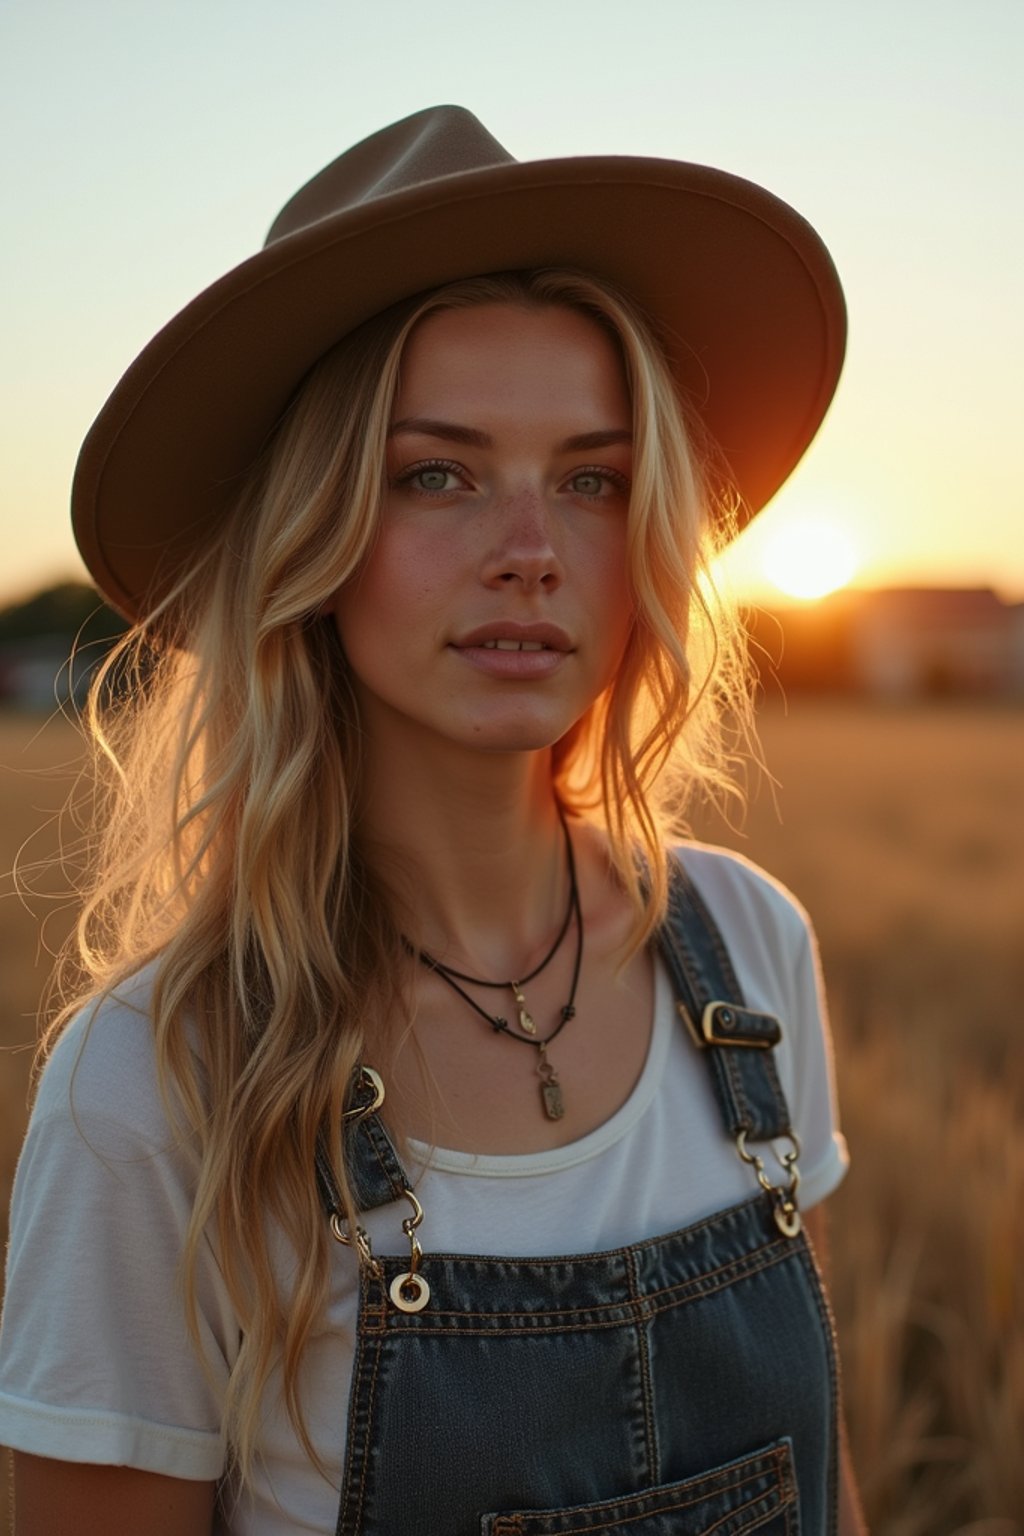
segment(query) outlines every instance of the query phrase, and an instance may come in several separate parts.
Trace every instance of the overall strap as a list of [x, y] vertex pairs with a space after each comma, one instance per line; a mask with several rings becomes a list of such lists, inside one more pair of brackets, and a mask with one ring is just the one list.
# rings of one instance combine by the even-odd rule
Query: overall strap
[[698, 1048], [708, 1057], [716, 1099], [726, 1127], [733, 1140], [742, 1134], [757, 1142], [792, 1135], [789, 1112], [776, 1069], [773, 1050], [783, 1033], [778, 1018], [748, 1009], [717, 924], [677, 858], [669, 862], [669, 899], [667, 917], [658, 934], [659, 949], [670, 973], [678, 1011]]
[[[393, 1279], [388, 1291], [392, 1304], [401, 1312], [417, 1313], [430, 1302], [430, 1284], [420, 1272], [422, 1250], [416, 1233], [424, 1214], [378, 1111], [385, 1097], [383, 1081], [375, 1070], [364, 1065], [355, 1070], [343, 1113], [342, 1151], [358, 1214], [405, 1199], [412, 1211], [400, 1224], [410, 1246], [409, 1269]], [[360, 1270], [382, 1284], [384, 1271], [373, 1255], [368, 1235], [360, 1223], [350, 1231], [333, 1170], [322, 1143], [318, 1145], [315, 1158], [315, 1174], [319, 1197], [335, 1240], [356, 1249]]]
[[[411, 1186], [389, 1134], [378, 1112], [385, 1094], [380, 1078], [372, 1069], [360, 1068], [354, 1074], [344, 1113], [343, 1151], [357, 1209], [365, 1212], [411, 1195]], [[316, 1158], [316, 1180], [321, 1201], [328, 1216], [340, 1220], [344, 1219], [340, 1196], [329, 1161], [322, 1147], [318, 1147]]]

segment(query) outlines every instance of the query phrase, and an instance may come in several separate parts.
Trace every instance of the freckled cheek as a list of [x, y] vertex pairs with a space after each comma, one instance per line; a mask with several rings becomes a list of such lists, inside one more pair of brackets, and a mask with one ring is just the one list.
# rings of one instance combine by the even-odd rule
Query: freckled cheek
[[409, 541], [393, 544], [380, 542], [360, 575], [350, 595], [339, 603], [338, 614], [343, 641], [347, 631], [354, 640], [356, 631], [378, 630], [386, 632], [392, 642], [401, 631], [395, 630], [395, 620], [403, 618], [414, 623], [417, 617], [427, 615], [444, 600], [446, 560], [439, 541], [422, 540], [410, 545]]

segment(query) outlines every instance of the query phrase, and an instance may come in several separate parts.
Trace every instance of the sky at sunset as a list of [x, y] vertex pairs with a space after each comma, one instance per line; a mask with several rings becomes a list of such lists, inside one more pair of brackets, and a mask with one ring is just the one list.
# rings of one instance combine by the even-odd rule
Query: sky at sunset
[[856, 584], [994, 584], [1006, 598], [1024, 598], [1024, 509], [1018, 465], [1024, 344], [1024, 205], [1020, 168], [1024, 152], [1024, 3], [1016, 0], [526, 0], [485, 5], [478, 0], [288, 0], [0, 0], [0, 108], [5, 236], [0, 251], [3, 322], [0, 374], [0, 600], [57, 578], [83, 575], [67, 525], [68, 490], [79, 443], [117, 378], [152, 334], [198, 291], [258, 248], [279, 205], [329, 158], [387, 122], [439, 101], [468, 105], [518, 159], [597, 153], [651, 154], [713, 164], [762, 183], [806, 215], [826, 240], [843, 279], [851, 318], [847, 367], [831, 412], [807, 460], [736, 548], [735, 579], [762, 600], [771, 593], [763, 563], [797, 560], [817, 529], [841, 547]]

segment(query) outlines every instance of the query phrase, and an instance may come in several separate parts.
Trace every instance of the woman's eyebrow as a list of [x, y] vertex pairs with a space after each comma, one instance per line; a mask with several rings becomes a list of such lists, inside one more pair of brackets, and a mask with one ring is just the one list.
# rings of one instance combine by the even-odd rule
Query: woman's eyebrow
[[[429, 418], [402, 418], [390, 426], [387, 434], [389, 438], [405, 433], [412, 433], [484, 449], [493, 448], [494, 442], [490, 435], [477, 429], [450, 422]], [[632, 444], [632, 433], [628, 429], [616, 428], [583, 433], [568, 438], [558, 445], [558, 452], [591, 450], [619, 444]]]

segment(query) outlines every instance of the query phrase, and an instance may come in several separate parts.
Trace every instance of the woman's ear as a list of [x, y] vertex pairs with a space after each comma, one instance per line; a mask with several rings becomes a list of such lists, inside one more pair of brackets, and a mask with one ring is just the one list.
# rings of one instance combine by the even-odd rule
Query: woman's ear
[[342, 594], [347, 588], [342, 587], [335, 590], [314, 609], [314, 617], [318, 619], [327, 619], [336, 625]]

